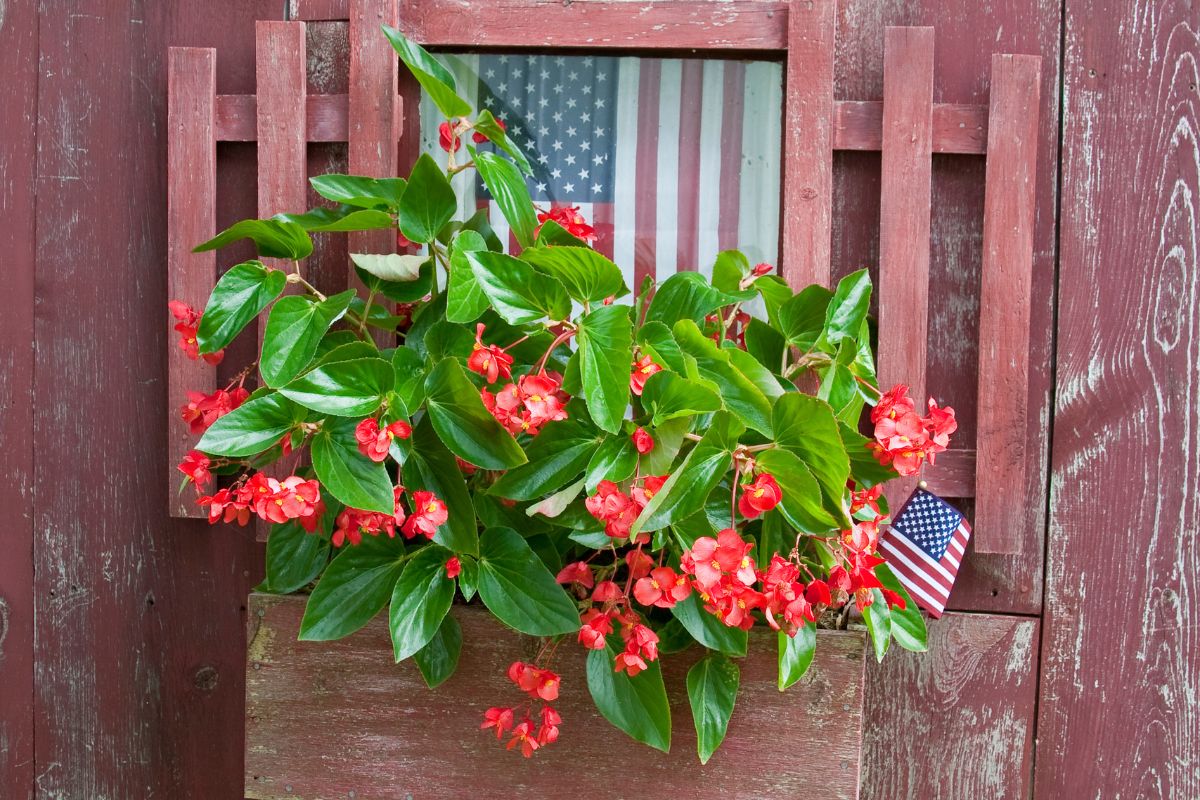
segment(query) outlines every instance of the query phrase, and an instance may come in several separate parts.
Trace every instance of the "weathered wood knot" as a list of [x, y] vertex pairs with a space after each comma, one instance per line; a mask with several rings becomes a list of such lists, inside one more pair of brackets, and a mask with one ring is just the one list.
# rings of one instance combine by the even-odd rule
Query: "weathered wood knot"
[[800, 195], [801, 199], [808, 201], [815, 199], [818, 195], [817, 189], [807, 186], [801, 190]]
[[206, 665], [199, 668], [194, 675], [193, 682], [196, 687], [202, 691], [207, 692], [213, 691], [216, 687], [219, 680], [219, 673], [217, 669], [209, 665]]

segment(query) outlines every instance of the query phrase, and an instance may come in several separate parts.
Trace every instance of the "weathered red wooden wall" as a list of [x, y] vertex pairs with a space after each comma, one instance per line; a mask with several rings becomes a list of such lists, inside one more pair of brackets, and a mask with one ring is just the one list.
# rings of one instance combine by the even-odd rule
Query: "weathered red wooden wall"
[[[870, 671], [863, 796], [942, 797], [1200, 796], [1200, 718], [1193, 698], [1200, 681], [1192, 597], [1200, 564], [1195, 542], [1198, 363], [1195, 198], [1199, 188], [1196, 10], [1185, 0], [990, 0], [986, 2], [841, 0], [834, 63], [837, 98], [881, 99], [884, 26], [935, 26], [934, 102], [986, 103], [992, 52], [1042, 55], [1026, 474], [1020, 553], [971, 554], [951, 605], [962, 610], [933, 625], [934, 650], [927, 657], [897, 654]], [[280, 1], [48, 0], [0, 4], [0, 238], [7, 301], [0, 317], [0, 507], [7, 512], [0, 541], [0, 798], [232, 798], [241, 797], [245, 596], [261, 575], [261, 549], [244, 534], [167, 517], [165, 363], [162, 302], [166, 291], [166, 47], [218, 47], [217, 86], [222, 94], [254, 94], [254, 19], [280, 19]], [[934, 155], [930, 265], [935, 295], [929, 322], [929, 389], [959, 408], [964, 440], [976, 431], [976, 368], [984, 164], [978, 157]], [[843, 151], [835, 156], [832, 261], [838, 272], [879, 261], [879, 154]], [[255, 144], [220, 145], [218, 226], [256, 214]], [[345, 23], [310, 22], [308, 30], [308, 92], [347, 94]], [[343, 242], [318, 238], [318, 284], [335, 290], [346, 278]], [[330, 142], [308, 146], [309, 173], [347, 169], [347, 145]], [[1055, 270], [1060, 76], [1064, 95], [1060, 273]], [[1047, 443], [1052, 417], [1054, 498], [1047, 540]], [[1051, 403], [1055, 300], [1058, 304], [1057, 409]], [[688, 21], [658, 2], [653, 12], [686, 35]], [[740, 1], [739, 8], [767, 15], [783, 3]], [[242, 341], [226, 362], [248, 362], [253, 342]], [[473, 20], [462, 34], [467, 43], [487, 32]], [[447, 3], [406, 1], [415, 14]], [[332, 17], [345, 12], [345, 0], [326, 0]], [[945, 770], [925, 768], [930, 755], [945, 757]], [[222, 253], [218, 267], [234, 263], [244, 252]]]

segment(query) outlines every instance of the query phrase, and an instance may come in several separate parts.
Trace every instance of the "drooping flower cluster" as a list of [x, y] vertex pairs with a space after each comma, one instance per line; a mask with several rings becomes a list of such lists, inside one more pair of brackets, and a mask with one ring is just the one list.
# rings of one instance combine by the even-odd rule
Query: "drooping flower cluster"
[[[501, 740], [506, 732], [512, 731], [512, 736], [507, 745], [509, 751], [519, 746], [523, 756], [527, 758], [540, 748], [557, 740], [562, 719], [560, 714], [548, 704], [559, 697], [560, 676], [551, 670], [538, 667], [534, 664], [517, 661], [512, 663], [508, 670], [508, 677], [518, 688], [529, 696], [532, 702], [525, 708], [522, 721], [517, 724], [516, 719], [518, 711], [517, 707], [492, 707], [485, 712], [481, 730], [494, 729], [497, 740]], [[536, 701], [543, 704], [536, 714], [541, 723], [536, 726], [532, 715], [533, 705]]]
[[565, 406], [571, 397], [561, 390], [561, 376], [548, 372], [521, 376], [517, 382], [507, 384], [494, 394], [486, 388], [481, 390], [481, 396], [485, 406], [498, 422], [514, 435], [522, 434], [537, 435], [544, 424], [568, 418]]
[[589, 225], [577, 206], [553, 206], [547, 210], [538, 212], [537, 217], [539, 224], [535, 231], [535, 236], [541, 232], [542, 225], [551, 220], [557, 223], [573, 236], [585, 242], [590, 246], [595, 244], [598, 237], [595, 228]]
[[221, 521], [247, 525], [252, 512], [263, 520], [279, 524], [295, 518], [307, 532], [315, 532], [325, 508], [317, 481], [293, 475], [280, 480], [260, 472], [227, 488], [223, 488], [211, 495], [202, 496], [196, 501], [199, 506], [208, 507], [208, 517], [211, 524]]
[[240, 406], [249, 396], [249, 392], [240, 385], [230, 390], [219, 389], [209, 395], [199, 392], [187, 391], [188, 401], [180, 410], [181, 419], [189, 425], [190, 432], [195, 435], [201, 434], [219, 418]]
[[381, 429], [376, 418], [366, 418], [356, 426], [355, 435], [359, 451], [374, 462], [382, 462], [387, 458], [391, 443], [395, 438], [408, 439], [412, 433], [412, 427], [408, 422], [401, 420], [393, 422]]
[[894, 468], [899, 475], [906, 476], [917, 474], [926, 459], [932, 465], [937, 454], [947, 449], [950, 435], [958, 428], [952, 407], [940, 408], [934, 399], [928, 399], [928, 416], [922, 417], [916, 413], [914, 401], [907, 396], [908, 386], [899, 384], [883, 394], [871, 413], [871, 421], [874, 425], [874, 441], [870, 446], [877, 460]]
[[[398, 527], [406, 539], [411, 539], [420, 534], [431, 540], [438, 528], [448, 520], [448, 509], [443, 501], [429, 491], [413, 491], [412, 496], [412, 513], [408, 512], [402, 503], [403, 486], [397, 486], [393, 488], [394, 500], [394, 511], [390, 514], [347, 507], [337, 516], [331, 540], [335, 547], [341, 547], [348, 541], [353, 547], [361, 543], [363, 536], [377, 536], [384, 534], [394, 539]], [[447, 572], [451, 572], [452, 566], [447, 563]]]
[[[176, 322], [174, 328], [180, 335], [179, 345], [190, 359], [195, 360], [201, 358], [198, 349], [197, 333], [202, 315], [189, 305], [179, 300], [170, 300], [167, 305]], [[223, 360], [224, 350], [202, 355], [203, 360], [212, 365], [217, 365]]]
[[[643, 476], [634, 481], [629, 494], [623, 493], [617, 484], [607, 480], [601, 481], [597, 486], [596, 492], [585, 500], [585, 507], [592, 516], [605, 524], [605, 534], [615, 539], [628, 538], [633, 524], [644, 508], [661, 488], [669, 476]], [[648, 536], [643, 534], [638, 537], [638, 541], [648, 541]]]

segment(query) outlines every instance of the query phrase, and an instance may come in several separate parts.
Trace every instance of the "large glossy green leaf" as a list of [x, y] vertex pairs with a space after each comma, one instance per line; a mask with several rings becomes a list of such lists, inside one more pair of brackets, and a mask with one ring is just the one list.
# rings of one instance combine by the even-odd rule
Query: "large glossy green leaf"
[[594, 429], [590, 429], [572, 419], [548, 423], [525, 451], [529, 462], [508, 471], [490, 488], [492, 494], [516, 500], [530, 500], [551, 494], [571, 482], [581, 474], [595, 453], [601, 438]]
[[373, 413], [393, 386], [394, 372], [391, 364], [382, 358], [374, 357], [332, 362], [323, 362], [280, 388], [280, 393], [297, 403], [320, 413], [331, 415], [362, 418]]
[[228, 270], [218, 281], [211, 294], [200, 321], [197, 334], [197, 341], [200, 353], [211, 353], [222, 349], [231, 343], [238, 333], [284, 290], [287, 275], [280, 270], [269, 270], [259, 261], [250, 261], [238, 264]]
[[579, 361], [584, 397], [593, 420], [603, 429], [614, 434], [619, 431], [630, 399], [629, 373], [632, 360], [632, 327], [627, 306], [600, 306], [580, 320], [576, 338], [578, 343]]
[[646, 506], [632, 527], [632, 532], [657, 530], [685, 518], [702, 507], [712, 490], [732, 468], [732, 453], [746, 427], [726, 412], [720, 412], [713, 416], [709, 429]]
[[275, 215], [274, 220], [296, 224], [307, 232], [341, 232], [371, 230], [393, 228], [395, 223], [390, 213], [379, 209], [365, 209], [349, 205], [342, 205], [336, 208], [319, 207], [302, 214], [284, 213]]
[[211, 455], [238, 458], [260, 453], [275, 444], [305, 418], [306, 410], [276, 392], [271, 392], [251, 399], [237, 408], [217, 419], [205, 432], [196, 446], [198, 450]]
[[407, 182], [402, 178], [384, 178], [380, 179], [362, 176], [339, 174], [326, 174], [309, 178], [310, 185], [321, 196], [338, 203], [365, 208], [385, 207], [393, 211], [397, 210]]
[[[901, 648], [915, 652], [924, 652], [928, 649], [926, 624], [920, 610], [909, 593], [887, 564], [880, 564], [875, 569], [875, 574], [883, 586], [901, 596], [905, 601], [906, 605], [904, 609], [890, 608], [891, 636]], [[883, 602], [881, 593], [874, 602]]]
[[302, 641], [324, 641], [342, 638], [358, 630], [368, 622], [385, 606], [404, 567], [404, 546], [400, 538], [365, 537], [359, 545], [345, 547], [331, 562], [309, 598], [302, 621], [298, 638]]
[[644, 355], [649, 355], [654, 362], [681, 375], [686, 374], [687, 366], [683, 355], [669, 328], [661, 322], [647, 322], [638, 329], [638, 342]]
[[296, 519], [283, 524], [272, 526], [269, 532], [266, 550], [266, 583], [272, 593], [286, 594], [297, 591], [315, 579], [328, 564], [330, 547], [328, 539], [320, 535], [306, 532]]
[[414, 659], [428, 687], [436, 688], [453, 674], [457, 666], [462, 644], [462, 632], [459, 624], [452, 614], [447, 614], [432, 639], [419, 651], [414, 655]]
[[850, 462], [850, 472], [859, 488], [869, 488], [896, 477], [896, 473], [894, 469], [879, 462], [868, 448], [869, 439], [843, 422], [839, 422], [838, 430]]
[[732, 714], [740, 682], [740, 672], [736, 664], [720, 653], [710, 653], [695, 664], [688, 672], [687, 681], [688, 694], [697, 737], [697, 750], [701, 763], [705, 764], [723, 741], [729, 720]]
[[483, 404], [479, 391], [469, 380], [459, 362], [453, 358], [444, 358], [430, 372], [425, 383], [427, 411], [437, 435], [450, 451], [467, 461], [484, 469], [497, 470], [512, 468], [527, 461], [525, 454], [515, 440], [492, 416]]
[[426, 378], [424, 361], [412, 348], [400, 347], [392, 355], [392, 364], [394, 375], [393, 393], [389, 397], [389, 409], [405, 417], [411, 417], [415, 415], [424, 401], [425, 397], [424, 383]]
[[710, 339], [704, 336], [693, 321], [684, 319], [675, 324], [674, 336], [682, 351], [694, 359], [700, 376], [720, 387], [725, 407], [736, 415], [748, 426], [768, 437], [772, 435], [772, 409], [770, 400], [764, 392], [732, 362], [729, 352], [720, 348]]
[[[384, 258], [371, 257], [366, 254], [352, 254], [352, 258], [367, 259], [371, 266], [381, 273], [398, 275], [396, 280], [382, 278], [356, 264], [354, 268], [357, 276], [367, 290], [375, 295], [372, 315], [373, 319], [377, 309], [387, 311], [381, 299], [386, 298], [399, 303], [411, 303], [422, 299], [429, 294], [434, 284], [434, 264], [432, 258], [425, 256], [406, 256], [394, 261]], [[355, 298], [354, 306], [364, 301]], [[415, 263], [415, 277], [413, 271]]]
[[790, 637], [783, 631], [778, 631], [778, 672], [777, 687], [782, 692], [797, 682], [807, 671], [814, 657], [816, 645], [816, 625], [810, 622], [799, 629], [794, 637]]
[[403, 482], [409, 491], [430, 491], [446, 503], [448, 514], [447, 522], [438, 528], [433, 540], [457, 553], [474, 555], [478, 553], [478, 531], [475, 512], [462, 472], [453, 455], [444, 445], [433, 430], [430, 418], [427, 414], [415, 428], [406, 449], [407, 455], [403, 464]]
[[311, 254], [313, 247], [311, 239], [302, 227], [292, 222], [278, 219], [261, 220], [251, 219], [241, 221], [224, 230], [211, 239], [194, 248], [194, 252], [205, 252], [223, 247], [235, 241], [249, 239], [253, 241], [260, 257], [283, 258], [293, 260], [301, 260]]
[[747, 652], [748, 633], [740, 628], [725, 625], [714, 615], [705, 610], [697, 592], [693, 591], [686, 599], [677, 602], [671, 609], [672, 613], [694, 639], [708, 649], [739, 657], [745, 656]]
[[556, 279], [536, 272], [530, 264], [507, 255], [488, 251], [467, 251], [465, 257], [472, 269], [477, 284], [500, 316], [511, 324], [518, 325], [546, 319], [553, 321], [565, 320], [570, 314], [571, 301], [564, 287]]
[[532, 246], [538, 225], [533, 203], [524, 178], [517, 167], [511, 162], [493, 153], [476, 152], [474, 158], [476, 167], [488, 191], [496, 202], [521, 247], [526, 248]]
[[881, 662], [889, 649], [892, 633], [892, 615], [882, 594], [878, 589], [871, 589], [873, 599], [870, 604], [863, 608], [863, 618], [873, 645], [877, 661]]
[[585, 484], [587, 493], [593, 492], [600, 481], [607, 480], [618, 483], [632, 476], [638, 464], [638, 453], [631, 437], [622, 432], [607, 437], [598, 447], [594, 447], [585, 472]]
[[322, 487], [340, 501], [350, 507], [389, 514], [393, 512], [395, 503], [392, 483], [384, 463], [372, 461], [359, 452], [354, 434], [357, 421], [351, 418], [330, 418], [323, 423], [321, 429], [314, 435], [311, 445], [311, 453], [316, 476]]
[[634, 739], [664, 752], [669, 752], [671, 736], [671, 719], [670, 708], [658, 661], [649, 662], [646, 670], [631, 678], [624, 672], [614, 672], [615, 657], [624, 650], [624, 644], [618, 636], [613, 635], [608, 638], [605, 649], [589, 651], [587, 661], [588, 687], [597, 708], [608, 721]]
[[473, 131], [484, 136], [512, 159], [521, 171], [527, 175], [532, 175], [531, 167], [524, 153], [508, 136], [505, 129], [499, 124], [488, 109], [483, 109], [474, 122]]
[[840, 281], [829, 304], [823, 326], [823, 337], [832, 347], [836, 347], [841, 341], [848, 338], [852, 339], [857, 336], [868, 312], [872, 289], [869, 273], [866, 269], [861, 269], [846, 276]]
[[715, 412], [723, 408], [720, 396], [707, 386], [687, 379], [673, 372], [661, 371], [651, 376], [645, 384], [642, 396], [642, 405], [653, 417], [653, 424], [657, 425], [668, 419]]
[[823, 533], [839, 528], [839, 520], [826, 511], [821, 489], [808, 466], [793, 452], [778, 447], [756, 454], [757, 468], [774, 476], [780, 487], [782, 496], [778, 509], [789, 525], [799, 531], [809, 533]]
[[775, 400], [787, 391], [774, 374], [751, 354], [737, 347], [729, 340], [725, 340], [721, 348], [722, 352], [728, 356], [731, 364], [770, 400]]
[[752, 319], [745, 329], [745, 340], [747, 352], [755, 358], [759, 363], [772, 370], [777, 372], [783, 369], [783, 355], [786, 348], [784, 337], [774, 328], [758, 319]]
[[535, 636], [552, 636], [576, 632], [580, 627], [579, 616], [574, 604], [530, 546], [515, 530], [500, 527], [486, 529], [480, 540], [479, 577], [478, 592], [485, 605], [502, 622], [520, 632]]
[[827, 309], [832, 298], [832, 293], [827, 289], [818, 285], [810, 285], [783, 304], [778, 311], [779, 326], [789, 345], [796, 347], [802, 351], [808, 351], [814, 348], [824, 327]]
[[736, 293], [742, 291], [740, 284], [751, 272], [751, 266], [745, 254], [736, 250], [728, 250], [718, 253], [713, 266], [711, 282], [712, 286], [718, 290], [729, 293]]
[[389, 612], [389, 623], [395, 658], [399, 662], [417, 653], [434, 638], [452, 603], [455, 591], [455, 581], [446, 575], [445, 564], [452, 554], [446, 549], [435, 544], [428, 544], [415, 553], [406, 563], [392, 593]]
[[724, 306], [750, 299], [756, 295], [752, 292], [723, 292], [713, 288], [705, 277], [698, 273], [688, 271], [673, 274], [659, 285], [647, 311], [646, 321], [658, 321], [672, 328], [679, 320], [688, 319], [700, 324], [706, 315]]
[[802, 393], [788, 393], [775, 402], [774, 414], [775, 440], [779, 446], [791, 452], [808, 466], [821, 489], [824, 508], [839, 522], [838, 527], [844, 529], [850, 527], [843, 504], [843, 497], [850, 472], [850, 465], [833, 411], [827, 403]]
[[580, 303], [599, 302], [611, 297], [619, 297], [629, 294], [619, 267], [603, 255], [589, 248], [573, 246], [550, 246], [525, 249], [521, 254], [522, 259], [532, 264], [538, 271], [551, 276], [560, 281], [572, 298]]
[[754, 282], [753, 287], [761, 296], [768, 315], [768, 319], [773, 328], [781, 328], [779, 314], [781, 307], [793, 297], [793, 291], [779, 275], [767, 275], [758, 277]]
[[383, 32], [404, 63], [443, 114], [448, 118], [462, 117], [471, 113], [471, 105], [458, 96], [454, 78], [450, 71], [419, 45], [411, 41], [398, 30], [387, 25], [382, 25]]
[[344, 315], [354, 294], [352, 289], [318, 302], [296, 294], [283, 297], [273, 306], [267, 320], [259, 366], [260, 371], [267, 386], [277, 387], [287, 383], [309, 364], [316, 354], [319, 343], [330, 326]]
[[442, 168], [427, 154], [422, 154], [413, 168], [400, 203], [399, 226], [401, 233], [412, 242], [419, 243], [433, 242], [442, 227], [452, 219], [457, 210], [457, 197]]
[[451, 322], [460, 323], [473, 322], [488, 309], [488, 298], [476, 280], [471, 265], [466, 256], [470, 251], [487, 251], [487, 245], [482, 235], [472, 230], [464, 230], [457, 235], [452, 243], [450, 260], [451, 268], [448, 282], [446, 318]]

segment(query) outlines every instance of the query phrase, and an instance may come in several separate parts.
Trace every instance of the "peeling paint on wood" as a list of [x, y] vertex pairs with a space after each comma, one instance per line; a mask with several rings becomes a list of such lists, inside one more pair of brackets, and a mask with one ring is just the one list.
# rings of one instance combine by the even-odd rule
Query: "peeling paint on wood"
[[555, 705], [565, 719], [559, 741], [525, 762], [478, 728], [484, 709], [520, 699], [504, 673], [513, 660], [530, 657], [533, 640], [510, 632], [479, 607], [454, 606], [453, 612], [463, 627], [463, 649], [456, 674], [435, 691], [427, 689], [413, 663], [394, 664], [386, 619], [380, 616], [360, 632], [337, 642], [297, 642], [306, 597], [253, 595], [250, 602], [252, 618], [263, 615], [252, 631], [251, 659], [247, 663], [247, 753], [245, 797], [257, 799], [355, 797], [366, 800], [412, 797], [471, 797], [483, 792], [498, 797], [652, 797], [666, 793], [725, 798], [799, 797], [852, 798], [857, 796], [864, 640], [862, 633], [819, 631], [816, 658], [806, 677], [783, 694], [775, 689], [776, 656], [774, 634], [751, 637], [751, 655], [740, 662], [742, 686], [724, 745], [704, 768], [698, 764], [684, 681], [687, 669], [700, 653], [699, 647], [664, 662], [673, 720], [672, 752], [667, 756], [636, 742], [598, 716], [587, 692], [583, 649], [571, 641], [563, 643], [555, 666], [562, 676], [562, 693]]

